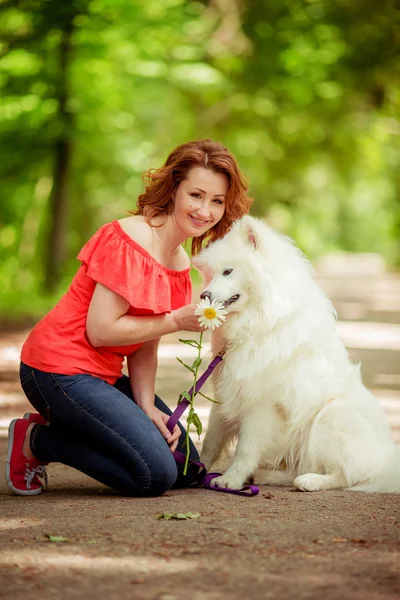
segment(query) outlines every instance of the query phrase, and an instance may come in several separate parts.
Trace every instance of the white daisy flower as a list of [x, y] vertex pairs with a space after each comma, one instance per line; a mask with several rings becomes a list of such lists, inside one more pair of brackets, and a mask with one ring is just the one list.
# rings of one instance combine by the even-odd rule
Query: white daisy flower
[[210, 299], [207, 297], [199, 302], [195, 311], [194, 314], [199, 316], [198, 320], [200, 324], [208, 329], [213, 330], [221, 325], [222, 321], [223, 321], [227, 318], [225, 316], [228, 312], [224, 307], [223, 303], [216, 300], [213, 300], [210, 304]]

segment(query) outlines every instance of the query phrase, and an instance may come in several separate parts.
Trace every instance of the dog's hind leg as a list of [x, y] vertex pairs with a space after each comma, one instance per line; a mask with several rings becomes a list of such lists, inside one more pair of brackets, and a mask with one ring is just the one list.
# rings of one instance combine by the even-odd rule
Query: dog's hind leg
[[288, 485], [293, 484], [293, 477], [288, 471], [284, 470], [274, 470], [258, 469], [255, 473], [253, 479], [256, 484], [261, 485]]
[[326, 474], [308, 473], [297, 477], [294, 481], [295, 487], [302, 491], [319, 491], [331, 489], [337, 489], [346, 487], [346, 483], [344, 479], [334, 475]]

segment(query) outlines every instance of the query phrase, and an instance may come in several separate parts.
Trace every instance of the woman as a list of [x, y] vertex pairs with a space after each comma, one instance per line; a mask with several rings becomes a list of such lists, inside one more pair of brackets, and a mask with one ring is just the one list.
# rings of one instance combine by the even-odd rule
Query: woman
[[[160, 495], [173, 486], [187, 485], [196, 478], [193, 470], [184, 478], [171, 453], [178, 447], [183, 451], [184, 429], [177, 425], [171, 435], [166, 426], [171, 410], [154, 394], [158, 344], [161, 336], [182, 330], [199, 332], [200, 327], [191, 302], [190, 261], [181, 244], [192, 237], [192, 253], [198, 252], [205, 240], [211, 242], [223, 236], [234, 221], [248, 212], [251, 201], [235, 160], [226, 148], [211, 139], [185, 143], [175, 149], [161, 168], [147, 172], [147, 186], [131, 216], [103, 225], [78, 254], [81, 264], [67, 292], [58, 303], [33, 329], [22, 348], [20, 373], [22, 389], [38, 413], [27, 413], [23, 419], [16, 419], [10, 424], [6, 476], [8, 487], [18, 495], [41, 494], [46, 463], [59, 462], [71, 466], [124, 494], [136, 496]], [[126, 355], [129, 377], [122, 374], [122, 363]], [[198, 459], [196, 449], [191, 444], [191, 459]]]

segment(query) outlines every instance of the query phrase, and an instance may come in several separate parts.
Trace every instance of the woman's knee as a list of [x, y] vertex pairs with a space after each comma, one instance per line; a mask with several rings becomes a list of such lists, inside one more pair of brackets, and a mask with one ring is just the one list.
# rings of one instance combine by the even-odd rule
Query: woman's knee
[[167, 491], [172, 488], [176, 481], [178, 476], [178, 471], [176, 463], [168, 447], [166, 447], [167, 452], [148, 457], [140, 469], [137, 470], [138, 465], [136, 464], [136, 468], [131, 476], [131, 480], [123, 491], [129, 495], [140, 496], [158, 496], [163, 494]]
[[154, 496], [158, 496], [163, 494], [170, 489], [171, 489], [177, 479], [178, 473], [177, 467], [175, 461], [166, 461], [156, 466], [158, 467], [150, 472], [150, 483], [147, 491], [147, 495]]

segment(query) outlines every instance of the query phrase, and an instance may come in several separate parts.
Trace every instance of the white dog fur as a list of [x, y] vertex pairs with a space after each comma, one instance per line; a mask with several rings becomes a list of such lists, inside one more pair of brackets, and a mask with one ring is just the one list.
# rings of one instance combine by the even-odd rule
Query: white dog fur
[[[223, 475], [214, 479], [213, 483], [219, 487], [241, 488], [250, 477], [258, 484], [293, 484], [301, 491], [313, 491], [340, 488], [362, 491], [400, 493], [400, 446], [395, 445], [380, 404], [362, 383], [359, 367], [350, 362], [346, 351], [336, 332], [336, 313], [331, 303], [315, 284], [312, 267], [292, 241], [257, 219], [247, 216], [236, 222], [228, 234], [201, 252], [193, 261], [204, 277], [206, 286], [204, 293], [225, 303], [229, 312], [225, 323], [213, 333], [213, 354], [226, 346], [225, 358], [215, 371], [213, 377], [215, 397], [222, 404], [213, 404], [201, 458], [208, 470], [230, 441], [237, 438], [236, 452], [232, 463]], [[229, 304], [236, 295], [241, 297]], [[279, 468], [286, 462], [286, 469]]]

